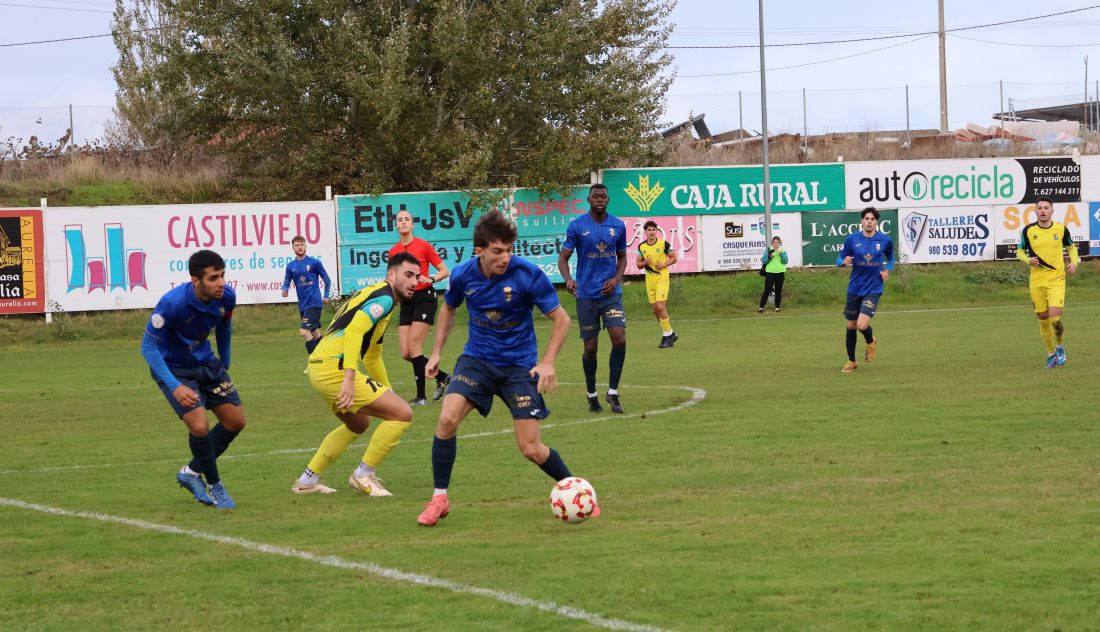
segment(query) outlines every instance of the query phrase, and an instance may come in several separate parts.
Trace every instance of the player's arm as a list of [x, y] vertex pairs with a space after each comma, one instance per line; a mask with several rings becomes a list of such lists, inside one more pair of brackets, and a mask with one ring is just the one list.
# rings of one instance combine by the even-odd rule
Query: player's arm
[[181, 383], [170, 371], [161, 352], [161, 348], [166, 342], [166, 331], [170, 331], [174, 326], [174, 319], [172, 311], [166, 304], [160, 303], [154, 310], [144, 334], [141, 347], [142, 354], [157, 379], [166, 385], [178, 402], [187, 407], [196, 405], [199, 400], [198, 393], [189, 387]]
[[671, 248], [667, 241], [665, 243], [665, 248], [666, 260], [661, 268], [668, 268], [676, 264], [678, 260], [677, 254], [675, 250]]
[[322, 262], [318, 259], [317, 262], [318, 269], [317, 270], [319, 276], [323, 282], [324, 286], [324, 292], [322, 292], [322, 299], [329, 296], [333, 296], [333, 288], [331, 280], [324, 267]]
[[230, 366], [231, 358], [232, 318], [232, 307], [226, 311], [225, 315], [218, 323], [215, 328], [215, 338], [217, 345], [219, 358], [224, 368], [228, 370]]
[[845, 238], [843, 245], [836, 261], [837, 267], [843, 267], [852, 263], [854, 252], [851, 242], [851, 236]]
[[1075, 274], [1079, 260], [1079, 255], [1077, 245], [1073, 240], [1068, 228], [1064, 228], [1063, 239], [1063, 245], [1066, 249], [1070, 262], [1066, 268], [1067, 273], [1071, 275]]
[[571, 319], [563, 308], [560, 306], [545, 314], [552, 321], [552, 328], [546, 350], [538, 364], [531, 370], [530, 374], [538, 379], [537, 388], [539, 393], [550, 393], [556, 388], [557, 384], [556, 372], [554, 364], [563, 345], [571, 325]]
[[344, 361], [344, 379], [336, 403], [339, 408], [346, 409], [350, 407], [354, 401], [355, 393], [355, 386], [354, 382], [360, 357], [363, 340], [367, 332], [393, 308], [393, 298], [388, 296], [381, 296], [367, 300], [357, 311], [344, 331], [343, 357]]
[[636, 261], [635, 260], [636, 266], [640, 268], [646, 266], [647, 263], [644, 254], [640, 245], [637, 250]]
[[363, 363], [368, 375], [373, 379], [383, 384], [392, 390], [392, 386], [388, 378], [388, 373], [382, 360], [383, 346], [382, 340], [380, 338], [371, 345], [363, 359]]
[[565, 283], [566, 290], [576, 295], [576, 281], [572, 278], [569, 267], [569, 260], [576, 247], [576, 233], [574, 221], [567, 226], [566, 238], [559, 253], [558, 262], [558, 269]]
[[285, 270], [284, 279], [281, 291], [283, 297], [287, 297], [290, 285], [292, 281], [293, 275], [290, 264], [288, 264]]
[[602, 295], [609, 295], [613, 293], [620, 282], [625, 271], [627, 262], [625, 249], [616, 252], [617, 264], [615, 274], [610, 278], [605, 281], [601, 289]]
[[455, 321], [456, 308], [445, 300], [439, 312], [435, 328], [433, 347], [428, 362], [425, 366], [425, 375], [429, 378], [433, 378], [437, 375], [442, 349], [452, 331]]
[[1027, 226], [1021, 232], [1020, 240], [1017, 245], [1016, 252], [1016, 258], [1032, 267], [1038, 267], [1038, 258], [1033, 256], [1027, 234]]

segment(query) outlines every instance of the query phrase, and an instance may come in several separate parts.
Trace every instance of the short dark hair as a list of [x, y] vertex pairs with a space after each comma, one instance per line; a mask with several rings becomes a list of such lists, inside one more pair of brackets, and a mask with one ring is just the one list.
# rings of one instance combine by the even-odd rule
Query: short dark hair
[[649, 220], [644, 223], [643, 228], [643, 229], [647, 229], [651, 227], [656, 228], [658, 227], [657, 223], [653, 220]]
[[413, 255], [407, 252], [400, 252], [388, 258], [387, 271], [406, 263], [411, 263], [419, 267], [420, 265], [420, 260]]
[[1050, 197], [1043, 196], [1036, 198], [1035, 203], [1036, 207], [1040, 202], [1046, 202], [1051, 205], [1052, 209], [1054, 204], [1053, 200]]
[[608, 190], [607, 186], [601, 183], [595, 183], [590, 186], [589, 193], [590, 194], [595, 190], [600, 189], [604, 190]]
[[872, 214], [877, 221], [880, 217], [880, 213], [875, 207], [871, 206], [872, 207], [867, 207], [861, 211], [861, 219], [863, 219], [868, 213]]
[[473, 243], [475, 247], [485, 248], [495, 241], [510, 245], [516, 241], [517, 231], [515, 224], [499, 210], [494, 209], [484, 213], [478, 220], [474, 228], [473, 237]]
[[304, 236], [298, 235], [294, 237], [293, 236], [292, 241], [291, 240], [292, 245], [299, 242], [303, 243], [307, 242]]
[[222, 257], [217, 253], [211, 250], [198, 250], [189, 257], [188, 268], [191, 277], [199, 279], [203, 278], [204, 272], [207, 267], [213, 267], [215, 271], [222, 270], [225, 268], [225, 263]]

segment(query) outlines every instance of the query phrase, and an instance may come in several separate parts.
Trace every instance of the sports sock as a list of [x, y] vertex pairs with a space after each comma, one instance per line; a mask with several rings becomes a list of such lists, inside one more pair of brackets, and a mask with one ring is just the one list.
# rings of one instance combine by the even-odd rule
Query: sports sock
[[428, 358], [422, 355], [409, 359], [413, 366], [416, 386], [416, 397], [420, 399], [426, 398], [425, 391], [425, 367], [428, 362]]
[[308, 468], [319, 475], [324, 473], [331, 464], [346, 451], [349, 445], [360, 436], [341, 424], [327, 435], [314, 455], [308, 463]]
[[846, 329], [846, 348], [849, 361], [854, 362], [855, 360], [855, 353], [857, 338], [855, 329]]
[[873, 342], [874, 338], [873, 337], [872, 329], [869, 325], [863, 332], [862, 331], [865, 342], [869, 344]]
[[443, 439], [433, 436], [432, 451], [431, 455], [434, 485], [435, 490], [448, 490], [457, 450], [457, 438]]
[[357, 468], [354, 473], [356, 477], [368, 477], [376, 475], [376, 468], [368, 465], [364, 462], [361, 462]]
[[203, 437], [198, 437], [189, 433], [189, 446], [194, 458], [189, 465], [191, 469], [204, 475], [208, 485], [212, 485], [220, 481], [213, 444], [210, 433]]
[[582, 354], [582, 366], [585, 377], [585, 383], [587, 388], [587, 392], [592, 393], [596, 392], [596, 374], [598, 362], [595, 352], [588, 354], [587, 352]]
[[659, 319], [659, 323], [665, 336], [671, 335], [673, 331], [669, 318], [665, 318], [663, 319]]
[[437, 384], [444, 382], [449, 376], [449, 373], [439, 370], [435, 379], [436, 379]]
[[550, 447], [548, 459], [538, 466], [549, 476], [555, 481], [559, 481], [563, 479], [571, 476], [570, 471], [558, 453]]
[[1055, 338], [1056, 345], [1061, 345], [1063, 340], [1064, 324], [1061, 319], [1061, 315], [1057, 316], [1051, 316], [1049, 319]]
[[610, 353], [609, 364], [610, 371], [609, 376], [609, 387], [613, 389], [617, 389], [625, 363], [626, 351], [625, 343], [622, 347], [613, 346]]
[[[227, 430], [221, 423], [217, 423], [209, 432], [207, 436], [211, 442], [215, 459], [219, 457], [225, 452], [229, 445], [237, 436], [240, 433]], [[196, 456], [187, 466], [194, 471], [202, 471], [201, 465]]]
[[608, 396], [609, 395], [616, 395], [618, 394], [617, 389], [613, 388], [609, 388], [607, 391]]
[[319, 481], [319, 475], [307, 467], [297, 481], [303, 485], [308, 486], [316, 485]]
[[411, 422], [407, 422], [384, 420], [375, 428], [361, 462], [373, 468], [377, 468], [391, 451], [399, 442], [401, 437], [411, 424]]
[[1053, 328], [1049, 319], [1040, 319], [1040, 333], [1047, 351], [1048, 355], [1055, 353], [1054, 335]]

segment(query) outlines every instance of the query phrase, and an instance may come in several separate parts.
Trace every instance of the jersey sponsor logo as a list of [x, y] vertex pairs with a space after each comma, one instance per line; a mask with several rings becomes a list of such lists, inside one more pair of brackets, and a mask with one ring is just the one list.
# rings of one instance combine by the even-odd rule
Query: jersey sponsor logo
[[164, 317], [161, 314], [155, 313], [151, 316], [150, 322], [155, 329], [160, 329], [164, 327], [165, 323]]
[[486, 317], [491, 321], [495, 322], [499, 320], [502, 316], [503, 312], [499, 310], [486, 310], [485, 313]]
[[369, 312], [372, 317], [376, 319], [380, 318], [384, 315], [385, 311], [384, 307], [381, 305], [376, 303], [372, 303], [369, 308]]
[[596, 247], [601, 253], [605, 251], [607, 248], [607, 244], [603, 242], [597, 242]]

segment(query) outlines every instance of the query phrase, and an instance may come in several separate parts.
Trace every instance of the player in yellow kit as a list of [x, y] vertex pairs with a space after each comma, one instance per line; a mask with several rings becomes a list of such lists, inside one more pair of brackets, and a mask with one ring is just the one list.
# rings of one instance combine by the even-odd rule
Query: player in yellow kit
[[678, 338], [671, 326], [666, 306], [669, 289], [669, 268], [677, 262], [676, 252], [670, 248], [670, 244], [658, 235], [658, 227], [655, 221], [649, 220], [644, 225], [646, 240], [639, 243], [636, 264], [646, 270], [646, 286], [648, 298], [654, 314], [664, 333], [658, 348], [671, 348]]
[[[382, 340], [395, 306], [412, 297], [420, 269], [419, 260], [406, 252], [389, 258], [385, 281], [364, 288], [351, 297], [338, 311], [309, 357], [308, 373], [312, 385], [342, 424], [328, 434], [302, 474], [293, 484], [292, 491], [297, 494], [321, 493], [330, 494], [336, 491], [320, 482], [320, 475], [369, 427], [371, 415], [380, 420], [358, 467], [349, 478], [349, 484], [355, 489], [371, 496], [391, 496], [376, 475], [376, 469], [395, 446], [413, 420], [410, 405], [391, 390], [382, 358]], [[368, 373], [358, 370], [361, 360]]]
[[[1040, 332], [1048, 354], [1046, 366], [1050, 369], [1066, 363], [1066, 355], [1063, 343], [1064, 326], [1061, 318], [1064, 306], [1066, 274], [1075, 275], [1079, 259], [1077, 247], [1065, 226], [1052, 220], [1054, 202], [1048, 197], [1039, 197], [1035, 205], [1037, 221], [1028, 225], [1023, 229], [1017, 249], [1017, 258], [1029, 264], [1031, 269], [1029, 285], [1032, 303], [1040, 324]], [[1068, 254], [1070, 264], [1066, 265], [1063, 250]]]

